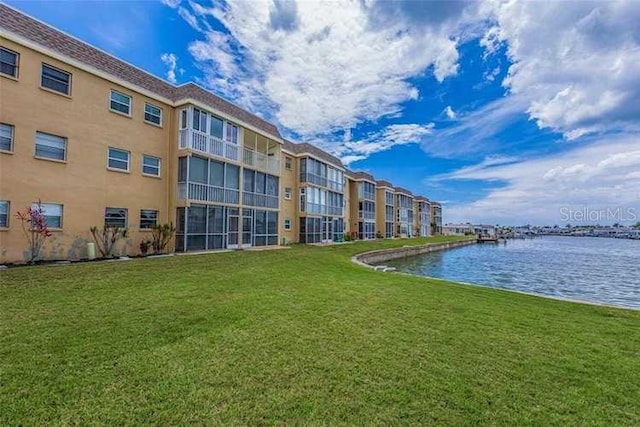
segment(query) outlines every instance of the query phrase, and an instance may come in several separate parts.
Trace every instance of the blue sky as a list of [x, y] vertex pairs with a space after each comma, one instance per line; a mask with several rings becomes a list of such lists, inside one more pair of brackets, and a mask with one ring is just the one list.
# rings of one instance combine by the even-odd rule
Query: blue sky
[[[467, 221], [506, 224], [566, 224], [566, 210], [603, 212], [594, 223], [640, 222], [640, 87], [640, 1], [587, 2], [437, 1], [387, 1], [365, 0], [323, 2], [286, 0], [216, 1], [163, 0], [159, 1], [7, 2], [21, 10], [156, 75], [177, 83], [193, 81], [277, 124], [284, 136], [296, 141], [312, 142], [340, 156], [354, 170], [363, 170], [444, 203], [444, 222]], [[626, 217], [608, 214], [619, 207]]]

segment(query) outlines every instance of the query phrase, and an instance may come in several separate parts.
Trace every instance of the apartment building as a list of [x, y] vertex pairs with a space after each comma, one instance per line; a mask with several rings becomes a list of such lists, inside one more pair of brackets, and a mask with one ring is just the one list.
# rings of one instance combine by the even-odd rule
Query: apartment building
[[443, 231], [442, 224], [442, 208], [440, 202], [431, 201], [431, 230], [433, 235], [442, 235]]
[[201, 250], [278, 244], [279, 185], [281, 138], [276, 127], [193, 84], [174, 86], [4, 5], [0, 5], [0, 237], [0, 263], [24, 260], [26, 243], [20, 222], [14, 216], [40, 200], [52, 235], [42, 255], [44, 259], [83, 258], [87, 242], [91, 241], [90, 228], [116, 225], [129, 229], [129, 235], [118, 248], [120, 254], [137, 254], [140, 241], [149, 239], [152, 224], [172, 222], [177, 226], [175, 251]]
[[353, 231], [357, 233], [358, 239], [367, 240], [376, 238], [376, 179], [371, 175], [364, 172], [356, 172], [350, 171], [349, 175], [350, 179], [351, 201], [351, 215], [353, 226]]
[[[137, 255], [141, 241], [149, 240], [153, 225], [172, 222], [177, 230], [168, 250], [180, 252], [243, 248], [284, 244], [340, 242], [349, 231], [362, 239], [414, 235], [412, 194], [362, 172], [349, 172], [338, 158], [308, 143], [294, 143], [283, 139], [276, 126], [192, 83], [173, 85], [0, 3], [0, 263], [24, 261], [28, 256], [22, 225], [15, 215], [40, 201], [51, 233], [41, 259], [77, 259], [87, 257], [86, 244], [93, 241], [89, 228], [115, 226], [127, 228], [130, 234], [116, 246], [117, 254]], [[442, 213], [431, 209], [431, 226]]]
[[414, 199], [414, 229], [417, 237], [425, 237], [431, 235], [431, 205], [429, 199], [423, 196], [416, 196]]
[[411, 191], [397, 186], [394, 190], [396, 217], [396, 236], [404, 238], [411, 237], [415, 237], [414, 224], [414, 197]]
[[394, 232], [395, 216], [394, 187], [389, 181], [379, 180], [376, 183], [376, 223], [377, 233], [385, 238], [393, 238], [395, 234]]
[[[344, 192], [345, 188], [344, 167], [339, 159], [308, 143], [302, 143], [296, 144], [285, 140], [284, 150], [285, 160], [285, 169], [282, 173], [286, 175], [285, 188], [286, 217], [283, 231], [287, 242], [314, 243], [340, 242], [344, 240], [345, 224], [344, 218], [345, 206]], [[292, 224], [293, 220], [297, 222], [295, 231]], [[293, 194], [298, 195], [292, 204]], [[297, 173], [290, 173], [293, 169]]]

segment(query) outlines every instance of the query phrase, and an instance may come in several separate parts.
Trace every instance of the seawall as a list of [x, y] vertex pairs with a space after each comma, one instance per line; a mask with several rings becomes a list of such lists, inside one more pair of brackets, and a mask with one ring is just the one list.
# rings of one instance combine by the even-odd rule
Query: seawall
[[469, 240], [420, 245], [371, 251], [356, 255], [351, 258], [354, 263], [365, 266], [370, 268], [374, 268], [372, 264], [382, 263], [389, 260], [414, 256], [436, 251], [445, 250], [478, 243], [474, 239]]

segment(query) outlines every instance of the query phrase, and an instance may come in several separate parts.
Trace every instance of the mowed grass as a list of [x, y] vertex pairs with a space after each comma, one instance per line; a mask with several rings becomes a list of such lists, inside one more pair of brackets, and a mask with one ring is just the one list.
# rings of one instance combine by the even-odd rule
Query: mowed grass
[[0, 271], [0, 425], [95, 424], [254, 424], [623, 425], [640, 425], [640, 313], [545, 299], [508, 292], [369, 270], [349, 262], [353, 254], [379, 248], [424, 243], [424, 239], [349, 244], [326, 247], [297, 246], [286, 250], [226, 253], [48, 267], [30, 267]]

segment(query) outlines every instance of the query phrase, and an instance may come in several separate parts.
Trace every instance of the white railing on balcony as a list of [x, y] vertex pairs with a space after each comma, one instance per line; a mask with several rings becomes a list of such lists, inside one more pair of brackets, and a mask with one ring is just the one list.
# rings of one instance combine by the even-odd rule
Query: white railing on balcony
[[327, 215], [332, 216], [343, 216], [343, 208], [341, 207], [331, 206], [327, 206]]
[[239, 149], [238, 145], [207, 134], [202, 132], [191, 129], [183, 129], [179, 131], [179, 147], [182, 149], [191, 149], [203, 153], [234, 161], [239, 161]]
[[375, 220], [375, 212], [365, 211], [359, 211], [359, 219], [370, 220]]
[[327, 186], [327, 181], [326, 177], [322, 177], [322, 176], [311, 173], [301, 173], [300, 176], [300, 181], [302, 182], [306, 182], [314, 184], [321, 186]]
[[246, 165], [258, 170], [265, 171], [271, 174], [275, 175], [279, 175], [280, 171], [280, 161], [274, 156], [270, 156], [245, 148], [244, 147], [243, 154], [243, 163]]
[[271, 208], [276, 209], [279, 207], [279, 199], [277, 196], [273, 196], [245, 191], [243, 194], [243, 204], [248, 206], [261, 207]]
[[239, 190], [229, 189], [203, 184], [188, 182], [190, 183], [178, 183], [178, 198], [184, 200], [188, 199], [200, 201], [221, 203], [238, 204], [239, 202]]

